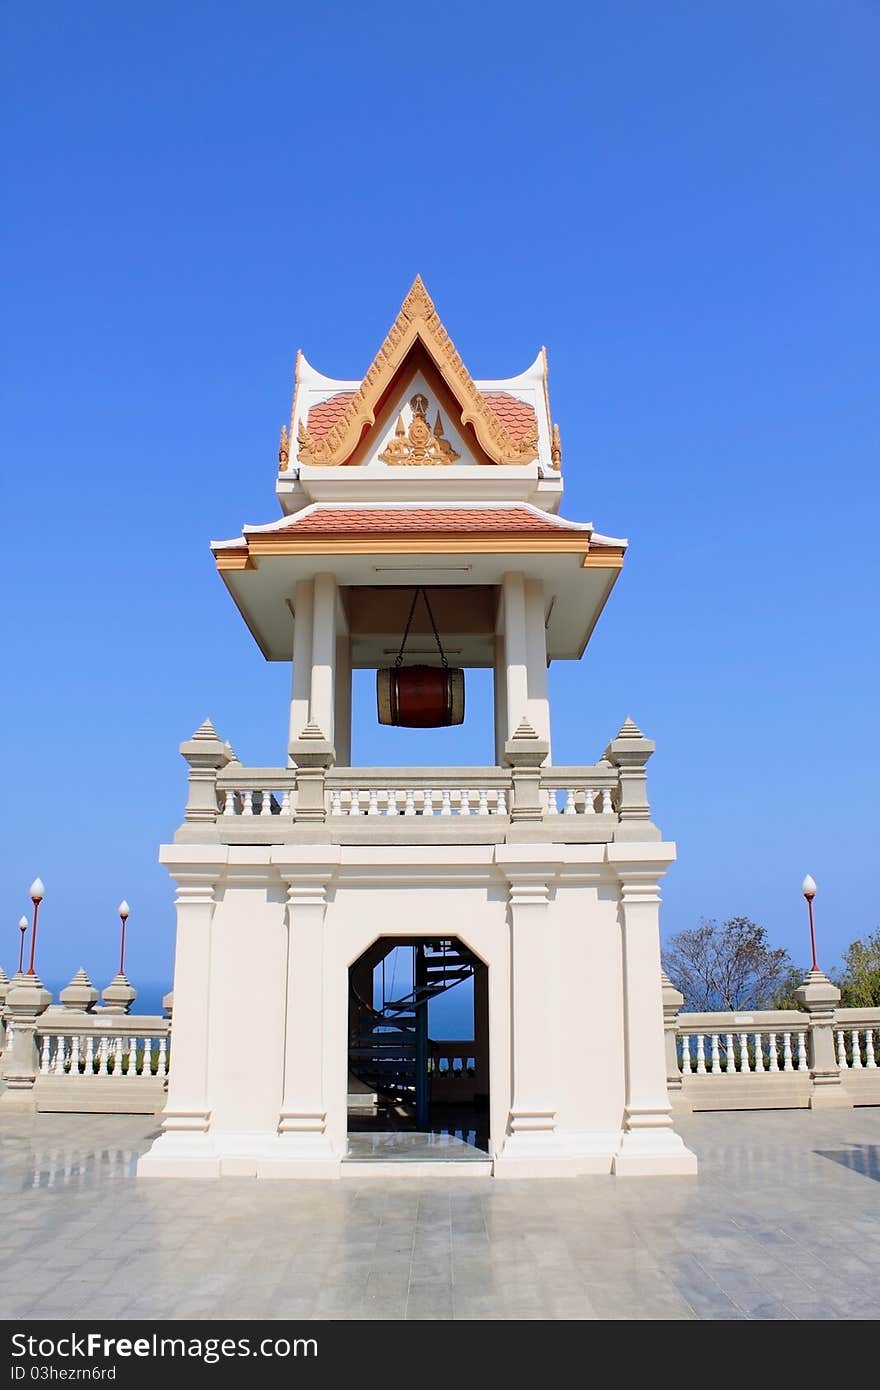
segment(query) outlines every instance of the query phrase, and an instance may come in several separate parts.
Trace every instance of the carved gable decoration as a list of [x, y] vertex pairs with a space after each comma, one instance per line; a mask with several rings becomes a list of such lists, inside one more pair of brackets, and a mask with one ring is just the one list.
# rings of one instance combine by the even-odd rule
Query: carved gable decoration
[[432, 430], [427, 420], [428, 400], [423, 394], [418, 393], [409, 401], [413, 414], [408, 430], [401, 414], [398, 418], [394, 437], [378, 456], [380, 461], [390, 465], [441, 465], [454, 463], [460, 456], [445, 437], [440, 412], [436, 411], [436, 419]]
[[[366, 429], [375, 424], [378, 404], [386, 396], [396, 374], [417, 341], [421, 343], [461, 410], [460, 425], [473, 429], [485, 457], [495, 465], [527, 464], [537, 459], [537, 429], [515, 438], [475, 385], [438, 316], [421, 278], [417, 276], [397, 317], [358, 390], [354, 393], [337, 422], [319, 438], [314, 437], [300, 419], [297, 431], [298, 461], [303, 464], [327, 467], [345, 465], [358, 446]], [[408, 430], [403, 423], [380, 457], [386, 462], [409, 464], [452, 463], [457, 455], [444, 437], [439, 416], [432, 428], [427, 419], [426, 412], [415, 411]]]

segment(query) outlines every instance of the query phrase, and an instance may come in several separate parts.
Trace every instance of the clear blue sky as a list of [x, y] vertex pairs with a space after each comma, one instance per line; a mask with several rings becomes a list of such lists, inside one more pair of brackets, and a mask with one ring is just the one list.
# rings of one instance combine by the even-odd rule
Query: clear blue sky
[[[870, 0], [736, 0], [611, 4], [298, 5], [44, 0], [4, 5], [5, 366], [3, 783], [0, 960], [11, 973], [28, 882], [39, 871], [47, 884], [38, 967], [55, 984], [83, 963], [101, 986], [115, 970], [117, 900], [131, 900], [130, 972], [136, 983], [171, 980], [173, 895], [155, 850], [181, 820], [186, 778], [175, 748], [208, 713], [247, 763], [284, 761], [289, 670], [264, 663], [215, 573], [207, 542], [272, 517], [277, 431], [288, 413], [296, 345], [323, 371], [349, 377], [363, 372], [418, 269], [475, 376], [513, 374], [549, 345], [553, 404], [565, 441], [566, 514], [632, 540], [625, 571], [580, 668], [552, 668], [556, 761], [593, 761], [629, 713], [659, 742], [649, 781], [657, 817], [681, 857], [666, 883], [665, 932], [707, 916], [751, 915], [805, 961], [801, 875], [815, 874], [822, 963], [877, 924], [877, 604], [880, 6]], [[468, 730], [425, 745], [425, 756], [483, 761], [489, 741], [479, 679]], [[387, 756], [366, 694], [355, 751], [362, 762]]]

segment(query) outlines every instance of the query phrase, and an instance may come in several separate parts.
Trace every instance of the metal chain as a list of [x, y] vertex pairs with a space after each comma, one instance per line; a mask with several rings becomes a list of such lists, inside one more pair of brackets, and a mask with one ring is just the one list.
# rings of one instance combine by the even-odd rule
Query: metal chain
[[423, 587], [417, 587], [414, 592], [413, 598], [399, 651], [395, 661], [395, 669], [399, 669], [402, 664], [406, 645], [419, 595], [422, 595], [431, 625], [443, 669], [448, 670], [448, 660], [443, 650], [442, 645], [426, 591]]

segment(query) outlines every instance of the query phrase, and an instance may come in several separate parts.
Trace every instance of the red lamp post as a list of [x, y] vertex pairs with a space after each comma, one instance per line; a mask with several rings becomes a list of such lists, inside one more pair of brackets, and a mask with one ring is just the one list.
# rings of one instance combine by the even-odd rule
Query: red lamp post
[[18, 926], [20, 931], [20, 947], [18, 969], [18, 973], [21, 974], [23, 970], [23, 957], [25, 941], [25, 937], [28, 929], [28, 919], [23, 915], [19, 920]]
[[808, 874], [804, 879], [802, 885], [802, 893], [807, 902], [808, 908], [812, 959], [811, 972], [819, 972], [819, 967], [817, 961], [813, 911], [813, 900], [817, 891], [816, 881]]
[[123, 899], [120, 903], [117, 910], [121, 923], [121, 936], [120, 959], [119, 974], [124, 976], [124, 964], [125, 942], [126, 922], [130, 914], [130, 909], [127, 901]]
[[38, 910], [44, 896], [44, 885], [38, 876], [30, 886], [29, 894], [33, 905], [33, 923], [29, 962], [28, 975], [35, 975], [34, 966], [38, 919]]

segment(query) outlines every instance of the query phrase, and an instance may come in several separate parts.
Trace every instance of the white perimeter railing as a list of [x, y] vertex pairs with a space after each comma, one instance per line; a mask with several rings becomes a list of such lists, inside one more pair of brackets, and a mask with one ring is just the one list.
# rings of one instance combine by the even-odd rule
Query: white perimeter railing
[[818, 1029], [829, 1032], [826, 1055], [834, 1055], [841, 1078], [842, 1092], [853, 1105], [880, 1104], [880, 1008], [858, 1009], [837, 1008], [832, 1014], [819, 1019], [797, 1011], [757, 1011], [747, 1014], [680, 1013], [666, 1023], [671, 1032], [668, 1056], [670, 1094], [697, 1109], [793, 1108], [809, 1105], [813, 1084], [810, 1067]]
[[[37, 1072], [33, 1085], [36, 1110], [97, 1113], [154, 1113], [164, 1106], [170, 1060], [171, 1020], [158, 1016], [116, 1015], [107, 1019], [98, 1014], [53, 1011], [53, 1015], [39, 1017], [36, 1024]], [[7, 1025], [7, 1055], [13, 1045], [15, 1022]]]
[[691, 1031], [684, 1026], [679, 1033], [679, 1063], [682, 1074], [715, 1075], [735, 1073], [808, 1071], [807, 1042], [808, 1027], [795, 1030], [763, 1029], [739, 1032]]

